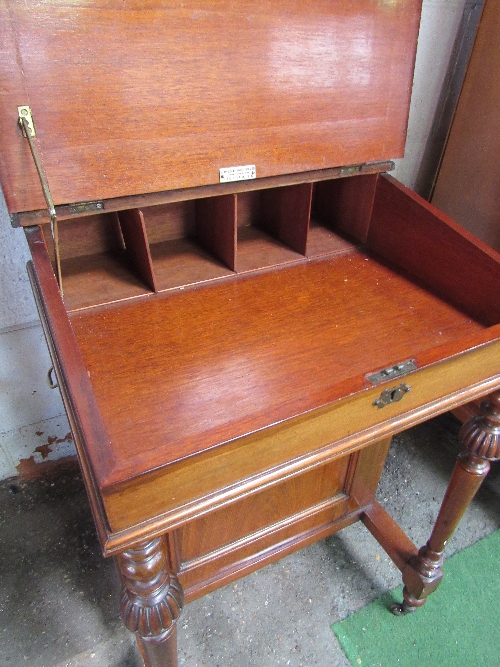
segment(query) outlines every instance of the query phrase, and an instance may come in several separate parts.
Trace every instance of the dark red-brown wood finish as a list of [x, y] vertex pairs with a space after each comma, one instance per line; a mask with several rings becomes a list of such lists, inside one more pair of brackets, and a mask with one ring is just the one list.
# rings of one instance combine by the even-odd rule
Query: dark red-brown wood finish
[[[146, 666], [176, 667], [176, 626], [183, 604], [361, 519], [404, 574], [405, 612], [421, 604], [440, 581], [443, 546], [488, 469], [484, 461], [498, 458], [497, 449], [477, 450], [498, 428], [498, 400], [494, 394], [480, 419], [465, 425], [462, 439], [469, 452], [461, 457], [430, 541], [420, 552], [374, 498], [392, 435], [418, 422], [500, 390], [500, 257], [384, 172], [403, 149], [421, 1], [299, 2], [295, 0], [119, 3], [0, 0], [2, 90], [0, 175], [10, 212], [25, 229], [32, 256], [28, 271], [74, 436], [104, 555], [116, 557], [123, 585], [121, 612], [126, 626], [136, 634]], [[30, 104], [37, 133], [34, 141], [53, 196], [58, 220], [53, 238], [31, 152], [17, 122], [17, 106]], [[220, 167], [254, 167], [257, 179], [219, 183]], [[53, 275], [57, 255], [60, 261], [61, 285]]]
[[27, 2], [20, 0], [1, 0], [2, 52], [0, 82], [9, 102], [0, 109], [0, 126], [3, 140], [1, 181], [10, 212], [45, 208], [31, 157], [16, 123], [18, 105], [30, 104], [33, 112], [37, 138], [55, 205], [219, 183], [219, 168], [255, 163], [258, 178], [394, 158], [403, 154], [421, 0], [404, 0], [395, 4], [368, 0], [302, 2], [298, 0], [239, 0], [144, 2]]
[[[33, 280], [54, 358], [69, 358], [86, 370], [79, 386], [71, 385], [74, 371], [57, 366], [81, 454], [105, 553], [137, 553], [166, 532], [174, 555], [161, 567], [165, 581], [178, 577], [188, 601], [361, 518], [406, 575], [405, 610], [420, 603], [439, 581], [440, 573], [422, 588], [416, 549], [373, 498], [389, 441], [380, 439], [431, 416], [500, 387], [499, 340], [495, 298], [480, 281], [470, 283], [471, 261], [478, 260], [495, 272], [500, 265], [496, 254], [390, 178], [373, 175], [322, 183], [312, 206], [310, 186], [286, 188], [261, 200], [258, 192], [246, 193], [241, 207], [236, 194], [194, 205], [190, 214], [199, 225], [216, 218], [208, 246], [226, 237], [222, 247], [237, 249], [241, 226], [256, 224], [255, 235], [265, 228], [251, 261], [267, 263], [270, 250], [261, 254], [269, 231], [281, 235], [280, 225], [305, 217], [303, 251], [273, 267], [229, 272], [224, 276], [191, 284], [187, 263], [178, 286], [106, 303], [106, 295], [83, 272], [72, 288], [97, 306], [79, 306], [65, 315], [43, 238], [37, 228], [26, 229], [33, 257]], [[428, 278], [428, 269], [396, 249], [390, 231], [397, 218], [402, 238], [411, 238], [415, 255], [420, 257], [444, 237], [456, 262], [454, 280], [449, 282], [448, 263], [434, 260], [435, 286]], [[142, 235], [138, 248], [159, 241], [154, 225], [148, 238], [148, 220], [163, 218], [174, 231], [186, 224], [186, 210], [175, 208], [131, 213], [124, 239]], [[391, 376], [380, 386], [371, 386], [366, 374], [412, 357], [416, 369], [404, 378], [409, 393], [400, 401], [377, 408], [382, 389], [400, 386]], [[147, 664], [173, 664], [174, 625], [153, 639], [137, 630]], [[94, 233], [91, 246], [69, 234], [66, 250], [62, 234], [63, 265], [86, 248], [101, 254], [110, 235]], [[88, 403], [103, 434], [99, 439], [86, 434], [78, 406]], [[459, 479], [450, 512], [457, 521], [478, 485], [468, 493]], [[142, 252], [138, 268], [146, 261], [154, 276], [157, 252]], [[272, 231], [260, 209], [270, 203], [277, 220]], [[312, 258], [306, 255], [311, 233], [318, 249]], [[117, 221], [108, 215], [100, 222], [114, 230]], [[457, 283], [472, 287], [458, 299]], [[281, 224], [279, 206], [291, 211]], [[383, 244], [384, 228], [388, 229], [388, 247]], [[270, 249], [280, 238], [268, 238]], [[87, 218], [90, 231], [97, 221]], [[426, 234], [413, 234], [424, 225]], [[353, 194], [359, 179], [359, 198]]]

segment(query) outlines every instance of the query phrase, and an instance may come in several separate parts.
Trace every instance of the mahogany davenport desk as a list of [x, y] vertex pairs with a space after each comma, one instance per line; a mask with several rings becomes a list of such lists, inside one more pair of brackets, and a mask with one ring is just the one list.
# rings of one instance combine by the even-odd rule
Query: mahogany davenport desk
[[384, 173], [403, 150], [420, 7], [420, 0], [299, 3], [294, 1], [114, 2], [34, 3], [4, 0], [0, 3], [2, 34], [1, 179], [13, 223], [24, 227], [32, 255], [29, 273], [73, 433], [104, 554], [116, 557], [123, 583], [121, 610], [125, 625], [136, 634], [147, 665], [176, 665], [175, 628], [182, 604], [361, 518], [403, 572], [406, 589], [402, 612], [417, 608], [440, 581], [443, 547], [493, 459], [498, 458], [499, 404], [493, 393], [481, 416], [463, 426], [463, 449], [432, 537], [420, 553], [374, 498], [391, 435], [424, 419], [500, 389], [500, 257]]

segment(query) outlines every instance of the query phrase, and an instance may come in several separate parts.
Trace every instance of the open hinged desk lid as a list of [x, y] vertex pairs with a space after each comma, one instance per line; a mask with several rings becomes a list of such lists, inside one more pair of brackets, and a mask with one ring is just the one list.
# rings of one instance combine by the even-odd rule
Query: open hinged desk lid
[[[35, 142], [56, 208], [70, 203], [101, 200], [215, 184], [228, 178], [265, 177], [389, 160], [403, 155], [421, 0], [359, 0], [339, 1], [265, 0], [163, 1], [60, 1], [0, 0], [1, 60], [1, 183], [10, 213], [45, 209], [46, 205], [28, 144], [18, 124], [18, 106], [30, 106], [36, 131]], [[219, 170], [234, 167], [250, 168], [228, 176]]]

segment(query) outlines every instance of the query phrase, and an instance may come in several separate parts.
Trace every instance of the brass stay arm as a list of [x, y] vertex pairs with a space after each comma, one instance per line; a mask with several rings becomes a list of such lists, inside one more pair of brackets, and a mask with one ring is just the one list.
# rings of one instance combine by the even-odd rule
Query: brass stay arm
[[30, 106], [18, 106], [18, 120], [24, 136], [28, 141], [30, 149], [40, 181], [48, 209], [52, 237], [54, 242], [56, 269], [58, 285], [63, 296], [62, 278], [60, 256], [58, 237], [58, 227], [55, 207], [53, 202], [48, 183], [47, 178], [44, 172], [33, 138], [36, 134], [31, 111]]

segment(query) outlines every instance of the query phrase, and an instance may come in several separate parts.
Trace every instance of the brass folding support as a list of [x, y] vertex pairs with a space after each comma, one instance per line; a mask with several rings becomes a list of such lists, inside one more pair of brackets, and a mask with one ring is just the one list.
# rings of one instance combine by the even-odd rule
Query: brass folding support
[[27, 138], [31, 152], [40, 181], [48, 209], [52, 237], [54, 242], [56, 269], [57, 281], [62, 295], [63, 293], [62, 278], [60, 256], [58, 238], [58, 228], [55, 208], [46, 176], [35, 144], [32, 138], [36, 136], [36, 133], [31, 110], [29, 106], [18, 106], [18, 120], [22, 130], [23, 136]]

